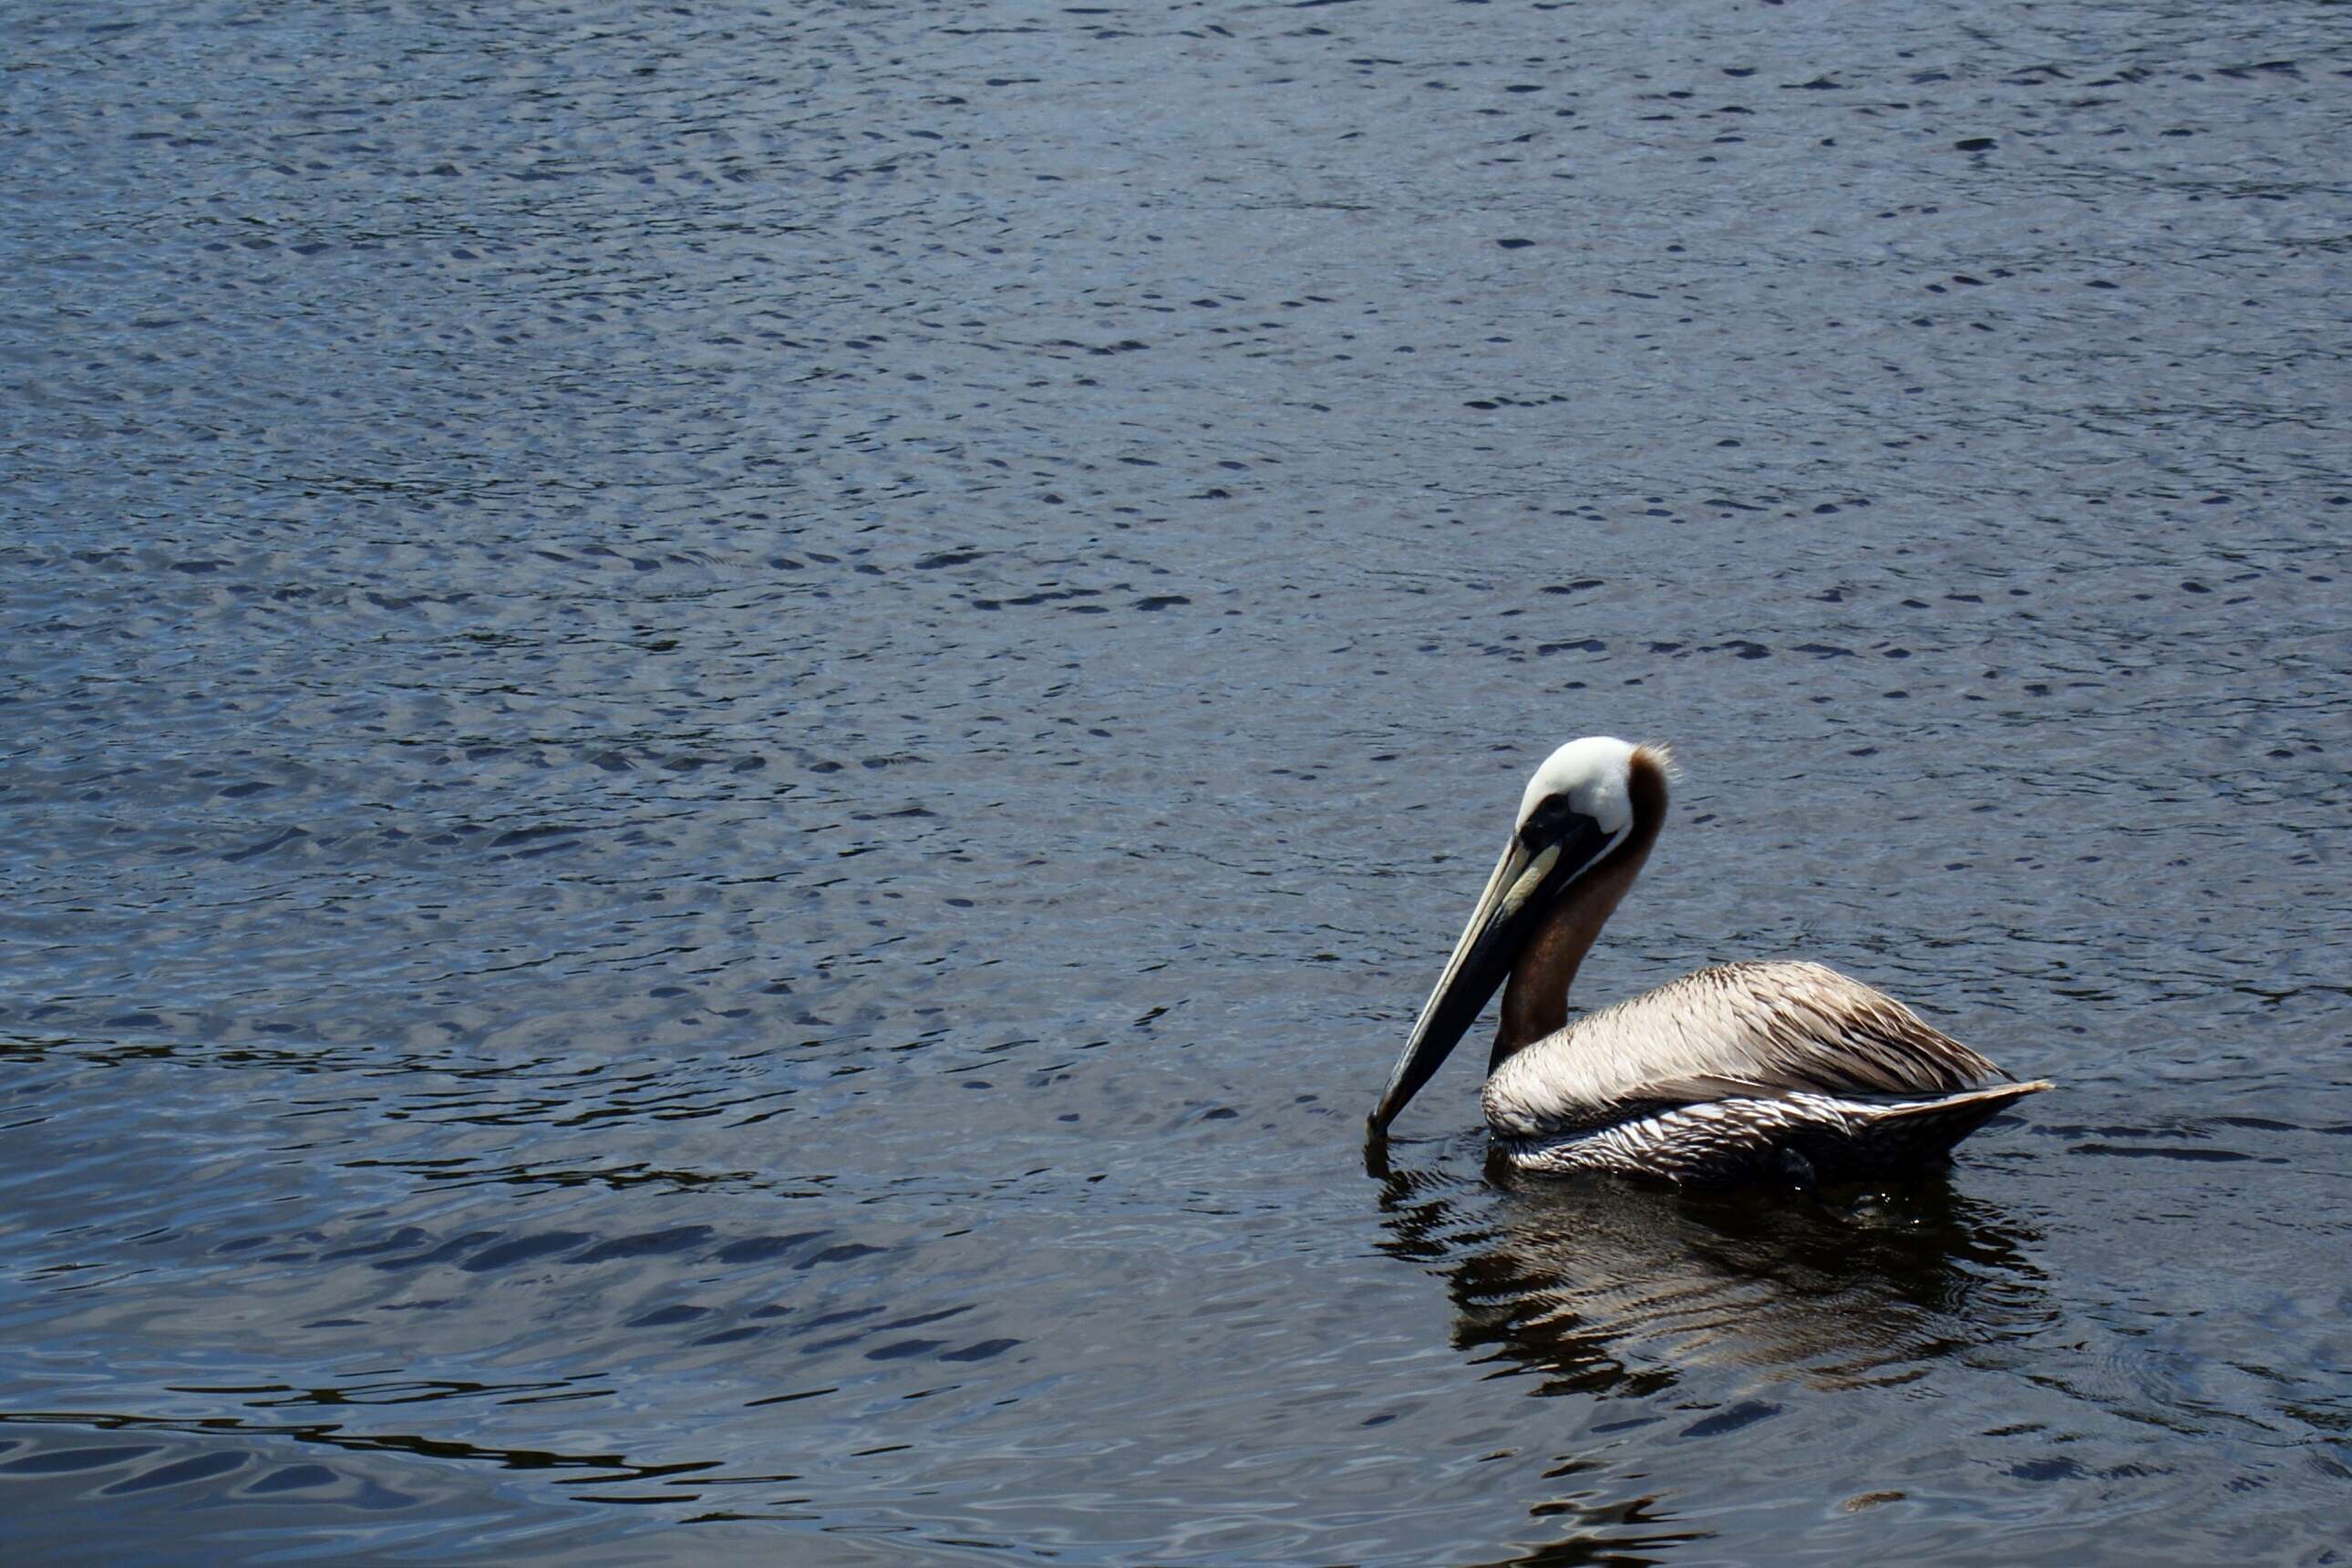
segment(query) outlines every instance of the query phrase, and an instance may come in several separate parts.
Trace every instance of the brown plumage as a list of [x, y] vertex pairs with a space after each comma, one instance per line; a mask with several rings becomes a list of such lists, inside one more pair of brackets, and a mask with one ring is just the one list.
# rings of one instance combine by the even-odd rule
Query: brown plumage
[[[1481, 1098], [1487, 1120], [1515, 1163], [1543, 1168], [1655, 1168], [1676, 1129], [1721, 1145], [1721, 1157], [1775, 1167], [1775, 1146], [1790, 1144], [1813, 1166], [1864, 1167], [1934, 1158], [2011, 1100], [2049, 1087], [2043, 1082], [2019, 1084], [1989, 1059], [1930, 1026], [1892, 997], [1822, 966], [1801, 962], [1746, 962], [1706, 968], [1600, 1011], [1517, 1050], [1490, 1076]], [[1720, 1107], [1715, 1118], [1669, 1120], [1646, 1139], [1626, 1124], [1657, 1121], [1697, 1104]], [[1580, 1151], [1563, 1146], [1612, 1129], [1620, 1131]]]

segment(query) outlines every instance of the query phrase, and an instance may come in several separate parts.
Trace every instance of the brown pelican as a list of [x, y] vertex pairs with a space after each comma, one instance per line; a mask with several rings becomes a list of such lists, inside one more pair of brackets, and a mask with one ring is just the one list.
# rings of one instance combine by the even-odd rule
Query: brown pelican
[[1753, 961], [1712, 966], [1568, 1024], [1567, 994], [1580, 964], [1647, 858], [1665, 815], [1671, 759], [1663, 748], [1592, 736], [1554, 751], [1527, 784], [1512, 834], [1370, 1119], [1378, 1135], [1439, 1067], [1507, 976], [1482, 1105], [1498, 1152], [1515, 1167], [1547, 1173], [1618, 1171], [1685, 1181], [1787, 1174], [1800, 1180], [1860, 1176], [1932, 1162], [2011, 1101], [2051, 1087], [2046, 1081], [2021, 1082], [1883, 994], [1816, 963]]

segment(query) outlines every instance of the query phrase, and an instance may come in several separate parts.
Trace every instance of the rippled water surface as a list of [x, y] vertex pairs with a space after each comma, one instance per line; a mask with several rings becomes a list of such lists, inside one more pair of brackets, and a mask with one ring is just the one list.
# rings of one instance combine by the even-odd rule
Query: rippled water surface
[[[2329, 4], [1573, 5], [289, 5], [192, 3], [0, 11], [0, 1555], [10, 1563], [342, 1561], [1220, 1563], [2340, 1562], [2352, 1510], [2352, 1075], [2347, 1048], [2352, 11]], [[1971, 1140], [1948, 1174], [1873, 1194], [1702, 1195], [1491, 1176], [1467, 1066], [1452, 1067], [1368, 1158], [1360, 1123], [1537, 758], [1583, 731], [1670, 738], [1686, 770], [1665, 839], [1580, 986], [1605, 999], [1716, 957], [1812, 955], [1889, 988], [2013, 1069], [2061, 1082]]]

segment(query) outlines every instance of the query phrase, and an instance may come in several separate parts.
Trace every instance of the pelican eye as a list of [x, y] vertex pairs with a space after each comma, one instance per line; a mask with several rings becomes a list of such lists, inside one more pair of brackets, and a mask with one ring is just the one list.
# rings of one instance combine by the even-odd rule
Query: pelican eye
[[1555, 795], [1543, 800], [1528, 814], [1520, 829], [1521, 840], [1531, 847], [1538, 847], [1558, 837], [1570, 811], [1569, 801], [1565, 795]]

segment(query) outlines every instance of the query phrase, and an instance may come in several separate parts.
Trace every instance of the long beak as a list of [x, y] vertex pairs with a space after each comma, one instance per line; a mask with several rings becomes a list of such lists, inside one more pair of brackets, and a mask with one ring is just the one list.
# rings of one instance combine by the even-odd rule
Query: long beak
[[1531, 847], [1515, 835], [1507, 845], [1417, 1021], [1369, 1122], [1372, 1133], [1381, 1133], [1441, 1066], [1499, 987], [1517, 957], [1530, 921], [1563, 884], [1584, 870], [1611, 842], [1590, 819], [1572, 816], [1559, 838]]

